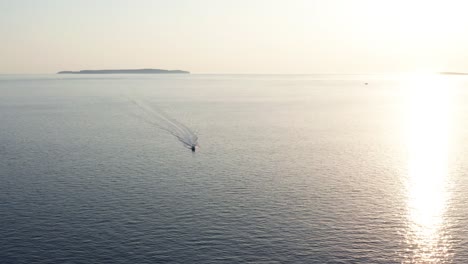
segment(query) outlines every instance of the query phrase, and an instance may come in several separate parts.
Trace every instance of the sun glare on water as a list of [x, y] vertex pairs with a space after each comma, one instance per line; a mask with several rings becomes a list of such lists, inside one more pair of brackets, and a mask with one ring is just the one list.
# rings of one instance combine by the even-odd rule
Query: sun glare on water
[[408, 263], [439, 263], [449, 261], [450, 257], [449, 251], [450, 247], [446, 231], [445, 215], [450, 197], [449, 187], [448, 160], [450, 149], [452, 88], [446, 77], [441, 75], [421, 75], [411, 79], [406, 87], [406, 118], [408, 157], [407, 197], [408, 223], [407, 241], [408, 245]]

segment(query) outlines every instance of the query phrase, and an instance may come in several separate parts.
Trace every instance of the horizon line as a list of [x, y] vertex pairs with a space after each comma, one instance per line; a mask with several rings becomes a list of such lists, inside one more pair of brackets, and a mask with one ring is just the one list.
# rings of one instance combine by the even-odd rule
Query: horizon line
[[[468, 73], [461, 71], [398, 71], [394, 72], [383, 72], [361, 73], [347, 73], [327, 72], [305, 73], [230, 73], [200, 72], [195, 73], [191, 72], [186, 75], [374, 75], [397, 74], [430, 74], [453, 73]], [[49, 73], [0, 73], [0, 75], [57, 75], [57, 72]], [[156, 73], [154, 74], [141, 74], [144, 75], [166, 75], [163, 73]], [[98, 74], [92, 74], [95, 75], [100, 75]], [[128, 74], [131, 75], [136, 75], [134, 74]]]

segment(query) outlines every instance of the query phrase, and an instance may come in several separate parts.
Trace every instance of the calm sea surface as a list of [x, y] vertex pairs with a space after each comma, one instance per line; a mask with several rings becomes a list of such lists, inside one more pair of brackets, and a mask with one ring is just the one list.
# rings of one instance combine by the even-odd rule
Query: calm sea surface
[[[468, 77], [433, 75], [404, 76], [362, 75], [2, 75], [0, 79], [0, 263], [468, 263], [468, 122]], [[141, 111], [130, 99], [139, 100], [156, 109], [160, 109], [198, 133], [200, 148], [194, 154], [170, 134], [139, 117]]]

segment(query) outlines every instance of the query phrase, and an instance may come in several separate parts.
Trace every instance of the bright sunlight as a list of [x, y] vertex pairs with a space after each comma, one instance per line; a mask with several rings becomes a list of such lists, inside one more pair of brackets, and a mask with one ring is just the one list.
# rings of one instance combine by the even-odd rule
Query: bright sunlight
[[414, 257], [408, 262], [415, 262], [430, 263], [447, 257], [448, 247], [440, 247], [439, 244], [450, 245], [446, 243], [439, 243], [447, 239], [444, 235], [444, 216], [450, 196], [448, 185], [448, 167], [449, 145], [451, 126], [451, 101], [452, 91], [450, 85], [445, 76], [437, 75], [425, 75], [412, 78], [407, 89], [407, 141], [409, 154], [408, 167], [408, 203], [408, 216], [409, 228], [407, 240]]

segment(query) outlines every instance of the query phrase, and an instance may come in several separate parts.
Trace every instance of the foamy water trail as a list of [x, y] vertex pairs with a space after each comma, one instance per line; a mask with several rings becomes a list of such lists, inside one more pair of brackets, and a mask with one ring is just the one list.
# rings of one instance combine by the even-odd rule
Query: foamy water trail
[[141, 101], [132, 98], [128, 98], [131, 102], [141, 110], [139, 115], [135, 114], [136, 116], [144, 121], [157, 127], [160, 129], [169, 133], [175, 137], [186, 147], [190, 149], [194, 146], [198, 146], [198, 136], [188, 127], [170, 116], [160, 109], [154, 108], [148, 105]]

